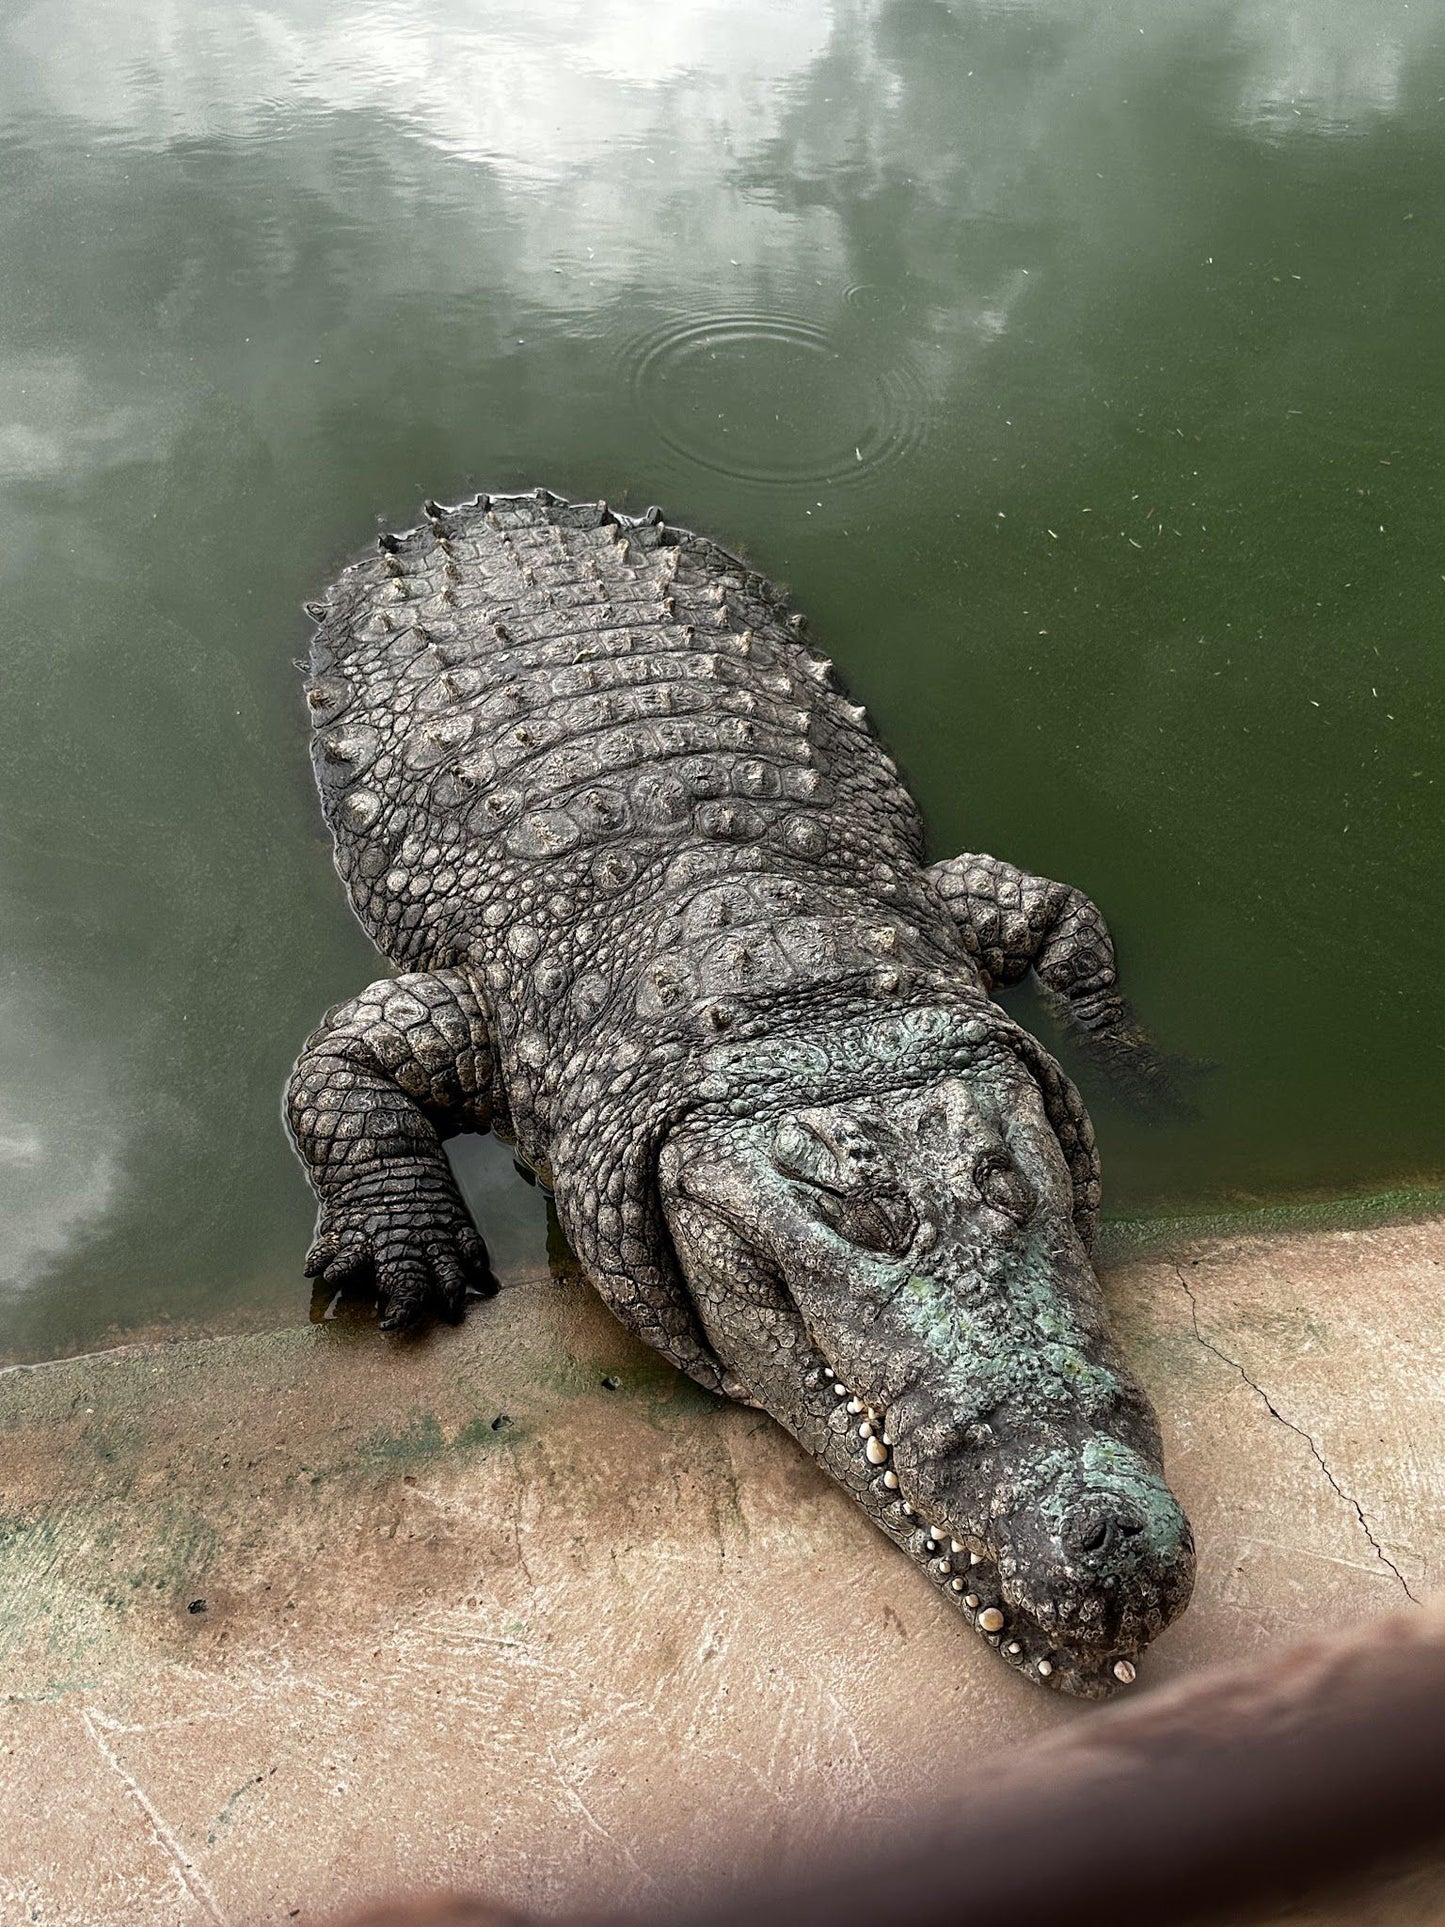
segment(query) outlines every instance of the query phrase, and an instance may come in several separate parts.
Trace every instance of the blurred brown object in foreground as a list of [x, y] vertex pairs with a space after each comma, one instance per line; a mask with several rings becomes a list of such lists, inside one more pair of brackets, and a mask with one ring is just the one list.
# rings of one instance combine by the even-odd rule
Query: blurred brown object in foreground
[[334, 1923], [334, 1927], [537, 1927], [534, 1917], [521, 1915], [478, 1898], [461, 1895], [441, 1895], [418, 1900], [397, 1900]]
[[[885, 1919], [895, 1927], [955, 1927], [962, 1917], [1019, 1927], [1182, 1923], [1314, 1896], [1391, 1861], [1445, 1841], [1445, 1613], [1421, 1609], [1277, 1652], [1241, 1668], [1219, 1668], [1080, 1720], [1047, 1739], [988, 1760], [941, 1805], [871, 1856], [835, 1844], [823, 1872], [765, 1883], [745, 1872], [725, 1899], [627, 1916], [633, 1921], [708, 1927], [836, 1927], [840, 1919]], [[362, 1916], [349, 1927], [517, 1927], [517, 1915], [459, 1899], [392, 1905]]]

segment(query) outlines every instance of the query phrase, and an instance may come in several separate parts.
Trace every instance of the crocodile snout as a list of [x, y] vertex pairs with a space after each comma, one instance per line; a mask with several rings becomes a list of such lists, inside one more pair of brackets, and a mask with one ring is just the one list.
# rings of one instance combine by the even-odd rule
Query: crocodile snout
[[1018, 1611], [1078, 1652], [1138, 1654], [1179, 1613], [1190, 1594], [1194, 1571], [1194, 1548], [1187, 1520], [1156, 1468], [1117, 1439], [1095, 1439], [1075, 1447], [1076, 1461], [1064, 1474], [1054, 1453], [1034, 1465], [1025, 1457], [1002, 1489], [991, 1535], [1005, 1598]]

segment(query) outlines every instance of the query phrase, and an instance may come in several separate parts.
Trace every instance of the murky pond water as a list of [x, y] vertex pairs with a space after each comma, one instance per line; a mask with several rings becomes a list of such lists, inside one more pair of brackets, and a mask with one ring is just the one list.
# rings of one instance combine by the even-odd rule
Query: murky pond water
[[[278, 1093], [297, 1044], [323, 1007], [377, 974], [332, 873], [310, 787], [294, 657], [307, 631], [298, 606], [383, 519], [406, 524], [421, 496], [543, 481], [712, 530], [788, 582], [914, 779], [939, 854], [981, 847], [1089, 888], [1114, 922], [1135, 996], [1168, 1048], [1214, 1063], [1198, 1123], [1162, 1133], [1098, 1103], [1112, 1209], [1130, 1215], [1434, 1179], [1445, 1169], [1441, 760], [1445, 617], [1440, 465], [1445, 416], [1445, 7], [1436, 0], [1095, 0], [720, 0], [342, 4], [342, 0], [20, 0], [0, 24], [0, 514], [7, 698], [0, 710], [0, 885], [6, 1026], [0, 1057], [0, 1353], [69, 1349], [166, 1318], [212, 1326], [304, 1316], [309, 1197], [279, 1128]], [[504, 1268], [541, 1260], [543, 1212], [494, 1146], [463, 1155]]]

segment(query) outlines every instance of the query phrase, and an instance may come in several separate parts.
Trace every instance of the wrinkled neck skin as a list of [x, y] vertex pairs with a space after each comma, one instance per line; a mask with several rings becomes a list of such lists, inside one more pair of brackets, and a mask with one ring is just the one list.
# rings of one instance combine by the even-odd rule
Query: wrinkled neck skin
[[[709, 1340], [740, 1394], [768, 1410], [857, 1500], [1012, 1666], [1033, 1679], [1078, 1696], [1101, 1698], [1133, 1680], [1138, 1654], [1186, 1605], [1195, 1573], [1191, 1530], [1165, 1482], [1156, 1417], [1111, 1335], [1097, 1282], [1074, 1224], [1075, 1192], [1042, 1091], [1024, 1058], [995, 1037], [964, 1064], [955, 1052], [897, 1068], [897, 1086], [837, 1097], [836, 1055], [816, 1071], [815, 1101], [799, 1101], [797, 1079], [777, 1079], [778, 1096], [698, 1110], [671, 1133], [659, 1160], [660, 1194], [676, 1253]], [[821, 1063], [814, 1035], [805, 1061]]]

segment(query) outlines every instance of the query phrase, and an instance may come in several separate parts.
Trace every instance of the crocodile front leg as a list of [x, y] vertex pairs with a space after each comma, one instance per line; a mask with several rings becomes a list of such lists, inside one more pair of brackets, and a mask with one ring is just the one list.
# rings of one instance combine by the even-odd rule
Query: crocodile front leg
[[349, 1002], [334, 1008], [308, 1039], [292, 1074], [286, 1096], [286, 1119], [320, 1205], [316, 1237], [306, 1260], [306, 1272], [334, 1285], [371, 1276], [383, 1330], [411, 1326], [432, 1309], [459, 1318], [469, 1285], [483, 1288], [490, 1282], [485, 1247], [457, 1190], [441, 1144], [460, 1131], [489, 1129], [493, 1111], [494, 1060], [484, 1011], [466, 974], [451, 968], [380, 980]]
[[1096, 905], [1079, 889], [1026, 872], [987, 854], [966, 853], [932, 866], [927, 873], [958, 923], [965, 942], [984, 975], [988, 990], [1017, 983], [1032, 968], [1050, 1004], [1075, 1028], [1092, 1054], [1126, 1091], [1169, 1109], [1180, 1103], [1173, 1067], [1157, 1052], [1119, 988], [1115, 950], [1106, 922]]

